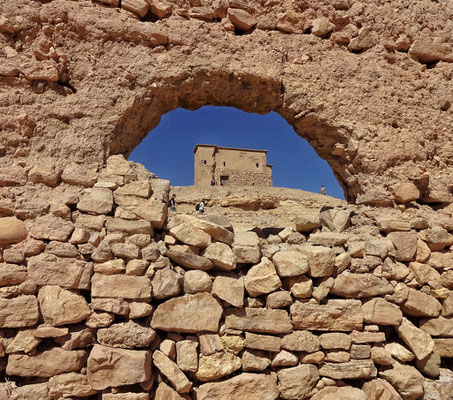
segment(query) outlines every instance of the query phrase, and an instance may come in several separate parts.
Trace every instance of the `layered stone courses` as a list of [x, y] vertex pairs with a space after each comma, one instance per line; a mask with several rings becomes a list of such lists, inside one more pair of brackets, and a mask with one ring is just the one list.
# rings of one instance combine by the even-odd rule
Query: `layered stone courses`
[[[109, 159], [104, 169], [89, 172], [68, 167], [65, 176], [67, 190], [76, 194], [57, 197], [48, 214], [25, 222], [27, 236], [2, 245], [0, 269], [0, 362], [10, 383], [0, 384], [0, 395], [12, 393], [21, 400], [23, 393], [35, 393], [40, 400], [68, 397], [102, 396], [107, 399], [145, 400], [194, 398], [215, 400], [352, 398], [373, 400], [400, 398], [407, 399], [440, 398], [445, 385], [453, 385], [453, 378], [440, 367], [452, 357], [452, 285], [449, 237], [453, 227], [449, 220], [421, 220], [419, 215], [393, 210], [390, 217], [382, 218], [382, 210], [373, 212], [356, 207], [327, 209], [299, 219], [295, 227], [302, 240], [292, 241], [293, 227], [271, 236], [249, 232], [232, 232], [215, 223], [183, 215], [170, 218], [158, 229], [160, 219], [152, 220], [125, 211], [125, 196], [161, 203], [166, 216], [169, 185], [117, 155]], [[113, 206], [100, 214], [100, 197]], [[86, 189], [99, 184], [103, 190], [94, 196]], [[64, 232], [64, 237], [52, 232], [62, 226], [71, 228]], [[442, 222], [444, 228], [435, 228], [435, 222]], [[29, 383], [31, 379], [40, 379], [39, 384]], [[13, 257], [20, 250], [24, 256]], [[399, 231], [406, 235], [389, 235]]]

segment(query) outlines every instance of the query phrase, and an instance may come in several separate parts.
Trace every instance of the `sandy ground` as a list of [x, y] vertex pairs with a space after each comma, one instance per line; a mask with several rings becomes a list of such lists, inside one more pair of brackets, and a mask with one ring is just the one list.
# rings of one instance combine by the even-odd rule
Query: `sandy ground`
[[172, 187], [171, 194], [176, 194], [177, 213], [196, 214], [195, 205], [204, 198], [206, 205], [206, 214], [213, 215], [221, 215], [230, 221], [237, 232], [251, 229], [255, 227], [264, 228], [282, 228], [291, 226], [299, 214], [318, 212], [323, 206], [342, 207], [347, 205], [346, 201], [327, 196], [301, 190], [275, 187], [237, 187], [233, 188], [221, 187], [206, 187], [185, 186], [181, 187]]

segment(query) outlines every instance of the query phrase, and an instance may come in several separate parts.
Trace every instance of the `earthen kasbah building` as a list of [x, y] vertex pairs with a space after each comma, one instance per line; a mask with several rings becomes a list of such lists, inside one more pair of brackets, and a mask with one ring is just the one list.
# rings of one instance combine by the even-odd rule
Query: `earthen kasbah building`
[[194, 182], [195, 186], [209, 186], [213, 184], [223, 186], [264, 186], [269, 187], [273, 186], [272, 179], [272, 165], [267, 164], [266, 156], [267, 150], [246, 149], [227, 147], [223, 147], [215, 145], [197, 144], [194, 149]]

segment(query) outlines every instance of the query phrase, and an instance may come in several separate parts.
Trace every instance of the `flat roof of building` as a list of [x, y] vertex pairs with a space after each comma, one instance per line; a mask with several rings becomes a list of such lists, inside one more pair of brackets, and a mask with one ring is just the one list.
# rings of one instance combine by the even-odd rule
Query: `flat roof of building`
[[231, 150], [247, 151], [254, 152], [260, 152], [267, 153], [267, 150], [251, 149], [238, 148], [230, 147], [226, 147], [215, 145], [201, 144], [197, 144], [194, 149], [193, 151], [194, 153], [196, 152], [198, 147], [213, 147], [218, 149]]

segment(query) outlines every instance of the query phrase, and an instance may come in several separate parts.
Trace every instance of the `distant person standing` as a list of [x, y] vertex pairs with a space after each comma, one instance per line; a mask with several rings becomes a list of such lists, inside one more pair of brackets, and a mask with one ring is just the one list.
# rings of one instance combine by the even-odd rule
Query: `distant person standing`
[[176, 212], [176, 204], [175, 202], [176, 194], [173, 194], [168, 203], [168, 207], [169, 206], [171, 211], [174, 212]]
[[320, 191], [320, 192], [322, 195], [326, 195], [326, 190], [324, 186], [325, 185], [322, 185]]
[[204, 214], [205, 212], [205, 204], [203, 199], [199, 204], [198, 206], [198, 210], [200, 214]]

